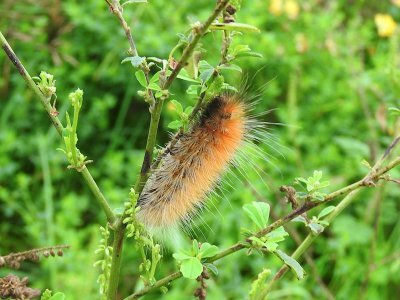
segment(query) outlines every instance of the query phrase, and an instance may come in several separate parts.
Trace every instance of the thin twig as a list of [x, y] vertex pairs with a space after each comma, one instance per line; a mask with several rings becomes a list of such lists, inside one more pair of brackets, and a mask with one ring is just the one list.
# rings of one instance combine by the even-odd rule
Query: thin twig
[[[59, 119], [55, 113], [54, 115], [54, 110], [49, 100], [45, 97], [22, 64], [8, 43], [6, 39], [0, 31], [0, 41], [1, 46], [7, 55], [29, 87], [39, 99], [47, 112], [53, 124], [62, 139], [62, 135], [63, 127]], [[84, 166], [80, 173], [81, 173], [85, 180], [87, 184], [93, 193], [95, 198], [102, 208], [106, 215], [108, 221], [112, 224], [116, 221], [116, 217], [106, 199], [100, 190], [86, 166]]]

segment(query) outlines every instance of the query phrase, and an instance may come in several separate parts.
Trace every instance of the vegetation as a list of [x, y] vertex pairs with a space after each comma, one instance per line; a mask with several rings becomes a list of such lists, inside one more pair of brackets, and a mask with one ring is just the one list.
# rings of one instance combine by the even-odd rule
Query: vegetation
[[[394, 299], [400, 292], [400, 270], [399, 167], [400, 104], [399, 39], [400, 1], [322, 1], [318, 0], [182, 1], [177, 5], [167, 1], [94, 1], [3, 0], [0, 4], [0, 41], [5, 55], [0, 55], [0, 297], [28, 299], [41, 295], [42, 299], [187, 299], [191, 297], [217, 299]], [[268, 126], [275, 139], [262, 141], [259, 146], [271, 156], [270, 162], [256, 157], [257, 168], [245, 168], [245, 176], [224, 176], [220, 194], [193, 224], [189, 233], [176, 232], [161, 239], [148, 234], [135, 217], [137, 199], [164, 146], [187, 128], [211, 96], [240, 87], [242, 78], [249, 78], [250, 90], [260, 94], [254, 111]]]

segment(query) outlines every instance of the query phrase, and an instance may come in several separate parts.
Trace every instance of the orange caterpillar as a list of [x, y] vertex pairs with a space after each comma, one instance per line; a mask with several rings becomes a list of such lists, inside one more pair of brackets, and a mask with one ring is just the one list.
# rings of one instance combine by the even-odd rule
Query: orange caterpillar
[[138, 219], [149, 229], [161, 229], [170, 227], [177, 224], [188, 223], [199, 208], [203, 207], [207, 195], [216, 185], [220, 177], [234, 160], [235, 155], [242, 146], [247, 146], [251, 130], [261, 125], [247, 116], [248, 106], [240, 99], [244, 96], [237, 94], [235, 95], [222, 95], [214, 97], [206, 106], [199, 119], [187, 133], [183, 134], [162, 159], [158, 168], [154, 170], [146, 184], [138, 201], [139, 210]]

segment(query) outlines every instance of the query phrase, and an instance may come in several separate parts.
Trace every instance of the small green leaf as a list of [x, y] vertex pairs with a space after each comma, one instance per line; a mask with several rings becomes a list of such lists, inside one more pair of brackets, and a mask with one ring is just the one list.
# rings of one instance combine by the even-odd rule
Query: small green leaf
[[178, 115], [182, 115], [183, 111], [183, 107], [182, 107], [181, 103], [180, 103], [176, 100], [171, 100], [170, 102], [173, 104], [178, 114]]
[[204, 266], [205, 266], [212, 272], [217, 276], [218, 276], [219, 272], [218, 273], [218, 268], [213, 264], [209, 263], [205, 263]]
[[237, 55], [236, 56], [237, 58], [242, 57], [250, 57], [263, 58], [263, 55], [262, 54], [257, 52], [250, 51], [248, 52], [244, 52], [240, 53]]
[[200, 79], [195, 79], [191, 78], [187, 71], [185, 69], [181, 69], [181, 70], [178, 75], [177, 78], [187, 81], [192, 82], [199, 83], [200, 81]]
[[201, 256], [201, 258], [213, 257], [214, 256], [218, 253], [219, 249], [217, 246], [209, 244], [210, 243], [203, 243], [200, 248], [199, 252], [199, 256]]
[[203, 270], [203, 266], [199, 260], [199, 259], [195, 257], [190, 258], [183, 261], [180, 267], [180, 271], [182, 272], [183, 277], [191, 279], [196, 279], [201, 274]]
[[199, 95], [199, 90], [200, 92], [201, 85], [191, 85], [187, 88], [186, 93], [189, 95], [197, 95], [195, 96]]
[[323, 232], [324, 228], [321, 224], [314, 222], [310, 222], [310, 223], [306, 225], [311, 229], [312, 233], [317, 234], [319, 234]]
[[296, 260], [280, 250], [276, 250], [274, 253], [278, 256], [277, 257], [281, 259], [295, 274], [298, 279], [303, 279], [305, 275], [305, 271], [304, 270], [301, 266]]
[[265, 241], [265, 246], [267, 247], [268, 251], [272, 252], [276, 251], [277, 247], [278, 247], [278, 243], [274, 242], [267, 241], [266, 243]]
[[305, 218], [302, 216], [298, 216], [293, 219], [291, 220], [294, 222], [301, 222], [306, 224], [307, 223]]
[[136, 56], [132, 56], [134, 57], [128, 57], [121, 61], [121, 63], [130, 62], [131, 62], [132, 66], [137, 67], [138, 67], [144, 62], [146, 58], [144, 57]]
[[174, 121], [173, 121], [168, 124], [168, 128], [176, 130], [174, 129], [178, 129], [183, 126], [182, 122], [180, 120], [176, 120]]
[[203, 60], [199, 62], [199, 67], [200, 75], [199, 77], [203, 83], [207, 82], [211, 77], [215, 71], [215, 68], [206, 61], [204, 60]]
[[192, 258], [193, 257], [189, 255], [182, 251], [177, 252], [179, 253], [174, 253], [173, 256], [176, 260], [181, 261]]
[[248, 24], [232, 22], [230, 23], [214, 23], [210, 25], [210, 30], [224, 30], [231, 31], [250, 32], [260, 32], [260, 30], [256, 27]]
[[237, 65], [233, 64], [224, 64], [220, 66], [217, 68], [224, 70], [232, 70], [237, 71], [241, 73], [242, 73], [242, 69]]
[[159, 91], [161, 92], [162, 91], [159, 85], [155, 83], [149, 83], [148, 88], [152, 90]]
[[145, 74], [142, 70], [139, 70], [135, 72], [135, 76], [138, 81], [143, 87], [147, 87], [147, 84]]
[[199, 252], [199, 244], [197, 240], [195, 238], [192, 242], [192, 249], [195, 256], [197, 256], [197, 255]]
[[184, 112], [186, 115], [190, 115], [193, 111], [194, 108], [191, 106], [189, 106], [185, 108]]
[[325, 208], [318, 214], [318, 219], [319, 219], [329, 214], [334, 210], [335, 210], [336, 207], [334, 206], [329, 206]]
[[269, 217], [270, 207], [267, 203], [263, 202], [252, 202], [252, 203], [244, 205], [243, 208], [248, 217], [255, 223], [259, 230], [265, 227], [266, 227]]
[[58, 292], [56, 293], [48, 299], [51, 300], [64, 300], [65, 298], [65, 294], [60, 292]]

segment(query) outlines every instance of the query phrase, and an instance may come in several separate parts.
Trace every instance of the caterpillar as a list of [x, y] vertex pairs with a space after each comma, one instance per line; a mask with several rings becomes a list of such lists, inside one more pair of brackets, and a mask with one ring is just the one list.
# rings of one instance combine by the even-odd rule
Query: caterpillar
[[220, 177], [228, 169], [231, 164], [236, 165], [239, 152], [258, 138], [255, 133], [262, 124], [249, 116], [251, 105], [243, 100], [243, 93], [223, 94], [214, 97], [206, 105], [197, 121], [192, 126], [187, 133], [183, 133], [169, 150], [167, 154], [162, 157], [159, 167], [152, 172], [136, 204], [141, 207], [136, 217], [149, 229], [164, 229], [179, 224], [189, 223], [198, 210], [204, 206], [207, 196], [217, 185]]

